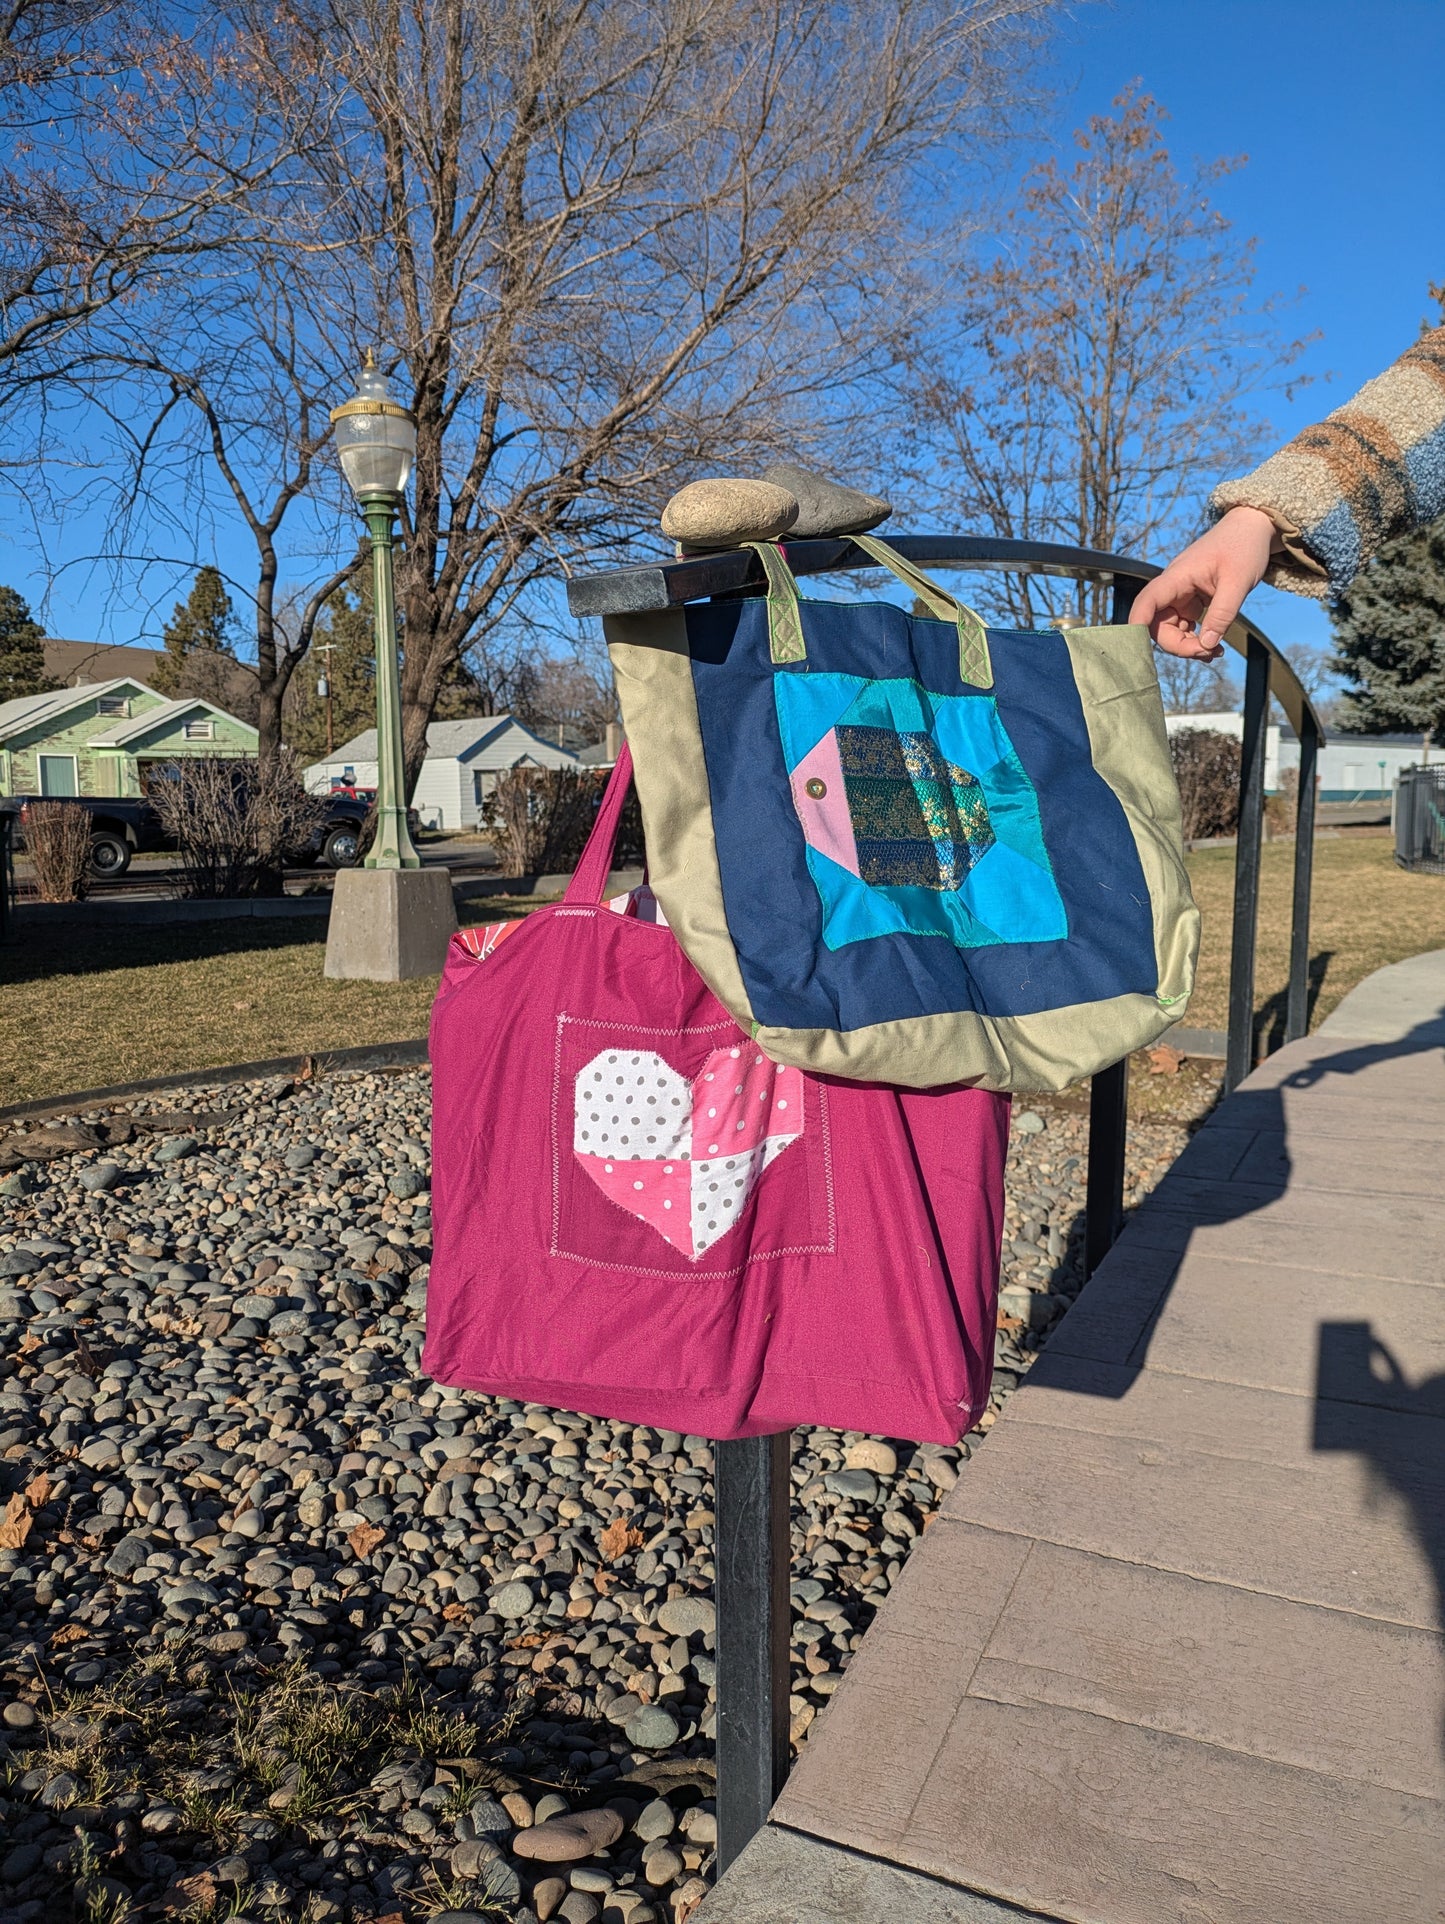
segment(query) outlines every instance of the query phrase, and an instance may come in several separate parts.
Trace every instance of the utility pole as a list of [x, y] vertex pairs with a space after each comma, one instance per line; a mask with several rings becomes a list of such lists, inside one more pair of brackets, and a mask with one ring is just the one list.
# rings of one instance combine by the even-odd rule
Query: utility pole
[[318, 686], [317, 692], [325, 702], [326, 754], [329, 760], [334, 751], [333, 702], [330, 668], [330, 656], [335, 644], [329, 637], [326, 641], [315, 644], [317, 652], [326, 655], [326, 660]]

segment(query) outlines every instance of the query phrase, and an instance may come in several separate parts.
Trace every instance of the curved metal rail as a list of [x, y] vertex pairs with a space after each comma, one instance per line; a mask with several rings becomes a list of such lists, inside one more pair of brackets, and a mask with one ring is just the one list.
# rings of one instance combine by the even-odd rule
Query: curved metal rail
[[[764, 1821], [787, 1771], [789, 1667], [787, 1436], [719, 1443], [716, 1452], [718, 1869], [723, 1870]], [[1242, 615], [1224, 639], [1245, 661], [1245, 698], [1232, 934], [1226, 1091], [1255, 1066], [1255, 965], [1268, 703], [1272, 694], [1297, 732], [1300, 756], [1285, 1042], [1304, 1035], [1308, 1020], [1309, 916], [1316, 793], [1315, 768], [1323, 728], [1306, 692], [1288, 661], [1252, 619]], [[757, 554], [741, 549], [678, 557], [574, 578], [567, 583], [568, 607], [577, 616], [661, 613], [703, 598], [731, 598], [765, 593], [766, 577]], [[1129, 557], [1060, 545], [962, 536], [889, 534], [889, 543], [908, 559], [927, 569], [999, 570], [1095, 581], [1112, 587], [1111, 622], [1126, 624], [1137, 588], [1161, 570]], [[1092, 1077], [1084, 1255], [1086, 1275], [1093, 1273], [1122, 1228], [1127, 1115], [1126, 1060]], [[876, 569], [876, 562], [847, 538], [780, 543], [796, 576]]]

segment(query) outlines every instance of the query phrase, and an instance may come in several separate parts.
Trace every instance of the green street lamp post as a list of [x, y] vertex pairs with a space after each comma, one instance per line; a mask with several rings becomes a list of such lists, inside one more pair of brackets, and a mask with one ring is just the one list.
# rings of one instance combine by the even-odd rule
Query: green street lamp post
[[365, 520], [372, 544], [377, 746], [377, 820], [374, 841], [363, 865], [370, 869], [415, 869], [421, 865], [409, 832], [406, 812], [399, 669], [392, 556], [396, 515], [414, 462], [417, 436], [415, 416], [391, 398], [387, 381], [369, 352], [356, 395], [330, 413], [341, 464]]
[[398, 649], [392, 566], [395, 521], [416, 454], [416, 417], [392, 399], [385, 379], [369, 353], [356, 395], [330, 414], [341, 464], [367, 525], [372, 546], [376, 675], [377, 829], [363, 867], [337, 872], [328, 926], [325, 972], [328, 977], [394, 981], [438, 974], [457, 924], [450, 871], [441, 863], [423, 867], [410, 836], [406, 814]]

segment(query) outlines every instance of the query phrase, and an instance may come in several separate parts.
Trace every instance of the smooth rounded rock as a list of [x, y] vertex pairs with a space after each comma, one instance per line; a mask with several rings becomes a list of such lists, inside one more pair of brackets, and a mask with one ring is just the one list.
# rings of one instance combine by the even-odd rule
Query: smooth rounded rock
[[844, 1457], [845, 1470], [864, 1470], [880, 1475], [893, 1475], [897, 1469], [897, 1456], [895, 1450], [888, 1444], [880, 1439], [864, 1438], [848, 1447]]
[[608, 1807], [553, 1817], [518, 1833], [512, 1844], [513, 1854], [520, 1858], [547, 1863], [572, 1863], [581, 1861], [600, 1850], [610, 1848], [623, 1834], [623, 1821], [618, 1812]]
[[684, 1596], [669, 1599], [662, 1604], [658, 1612], [658, 1625], [671, 1636], [689, 1636], [697, 1632], [710, 1633], [716, 1628], [716, 1606], [710, 1599], [696, 1596]]
[[0, 1718], [7, 1729], [22, 1731], [35, 1729], [39, 1722], [39, 1716], [33, 1706], [25, 1702], [15, 1701], [6, 1704]]
[[82, 1188], [89, 1192], [104, 1192], [114, 1187], [121, 1174], [121, 1167], [116, 1161], [101, 1160], [80, 1167], [77, 1172], [78, 1180]]
[[798, 516], [798, 500], [789, 490], [766, 481], [729, 477], [715, 477], [695, 481], [674, 494], [661, 515], [662, 532], [670, 538], [695, 546], [730, 547], [747, 540], [772, 540], [791, 529]]
[[530, 1585], [520, 1580], [513, 1580], [502, 1584], [490, 1597], [490, 1608], [507, 1621], [516, 1621], [527, 1616], [533, 1607], [534, 1597]]
[[678, 1741], [681, 1729], [672, 1714], [660, 1705], [644, 1705], [629, 1717], [623, 1728], [628, 1741], [637, 1748], [651, 1750], [667, 1749]]
[[763, 479], [789, 491], [798, 501], [799, 513], [789, 532], [793, 539], [800, 540], [867, 531], [888, 518], [893, 510], [886, 498], [843, 484], [795, 464], [781, 463], [768, 466], [763, 472]]
[[1012, 1127], [1015, 1133], [1024, 1136], [1033, 1136], [1043, 1133], [1047, 1127], [1043, 1118], [1034, 1111], [1024, 1111], [1013, 1118]]

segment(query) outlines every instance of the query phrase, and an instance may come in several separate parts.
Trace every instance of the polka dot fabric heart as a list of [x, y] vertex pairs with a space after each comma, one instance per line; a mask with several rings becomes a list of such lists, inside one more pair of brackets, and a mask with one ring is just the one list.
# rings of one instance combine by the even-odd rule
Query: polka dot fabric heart
[[625, 749], [567, 897], [525, 917], [501, 943], [454, 939], [433, 1012], [433, 1236], [422, 1365], [439, 1383], [722, 1440], [807, 1423], [937, 1442], [954, 1442], [985, 1406], [992, 1363], [1007, 1101], [976, 1090], [908, 1091], [777, 1065], [708, 988], [642, 889], [613, 905], [601, 900], [631, 765]]
[[607, 1197], [692, 1259], [704, 1254], [737, 1224], [762, 1174], [804, 1131], [802, 1072], [773, 1064], [749, 1045], [715, 1050], [691, 1084], [654, 1052], [605, 1050], [592, 1057], [575, 1079], [574, 1154], [591, 1179]]

